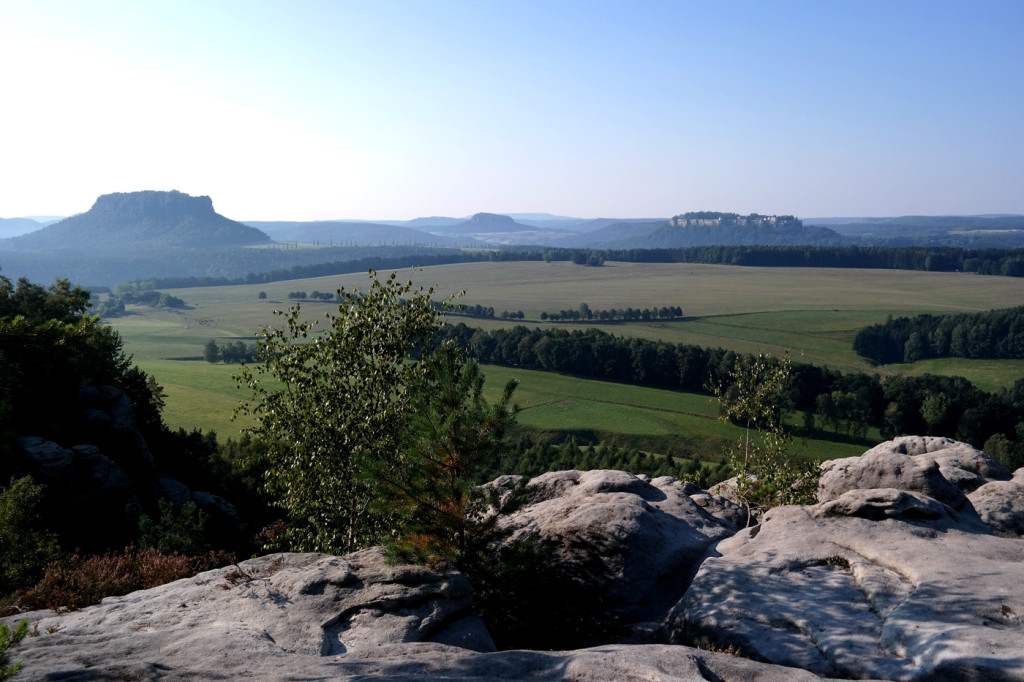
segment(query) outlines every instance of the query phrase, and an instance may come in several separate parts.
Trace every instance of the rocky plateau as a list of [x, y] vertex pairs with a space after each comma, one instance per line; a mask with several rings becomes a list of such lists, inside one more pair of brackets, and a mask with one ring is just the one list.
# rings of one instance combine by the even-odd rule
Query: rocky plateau
[[497, 651], [490, 632], [474, 608], [472, 587], [461, 573], [387, 563], [380, 547], [342, 556], [276, 553], [68, 613], [27, 612], [33, 631], [11, 654], [24, 663], [21, 680], [494, 680], [707, 680], [711, 681], [852, 679], [1024, 681], [1024, 595], [1024, 468], [1012, 473], [978, 449], [945, 438], [905, 437], [881, 444], [860, 456], [823, 463], [817, 505], [776, 507], [748, 528], [744, 509], [728, 499], [729, 485], [706, 491], [670, 478], [650, 479], [616, 471], [557, 471], [533, 479], [531, 500], [506, 519], [507, 542], [530, 538], [546, 549], [548, 561], [536, 579], [546, 585], [544, 606], [561, 635], [547, 647]]

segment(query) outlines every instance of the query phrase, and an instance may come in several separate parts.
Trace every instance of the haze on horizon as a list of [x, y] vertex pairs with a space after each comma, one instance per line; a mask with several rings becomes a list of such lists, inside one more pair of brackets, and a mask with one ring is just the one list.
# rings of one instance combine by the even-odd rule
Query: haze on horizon
[[122, 0], [5, 0], [0, 3], [0, 158], [0, 218], [85, 212], [100, 194], [152, 189], [211, 196], [218, 213], [240, 220], [405, 219], [422, 216], [544, 212], [581, 217], [663, 217], [694, 210], [795, 214], [799, 217], [1024, 213], [1024, 40], [1024, 4], [1016, 0], [825, 3], [813, 1], [661, 2], [414, 2], [374, 3], [301, 0], [293, 3], [179, 0], [173, 3], [140, 3]]

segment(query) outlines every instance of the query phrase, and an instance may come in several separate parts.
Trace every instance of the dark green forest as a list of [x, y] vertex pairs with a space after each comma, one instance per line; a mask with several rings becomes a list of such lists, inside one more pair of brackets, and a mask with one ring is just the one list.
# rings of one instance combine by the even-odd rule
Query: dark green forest
[[1024, 306], [985, 312], [943, 315], [926, 314], [913, 317], [890, 318], [885, 323], [872, 325], [859, 331], [852, 346], [857, 353], [879, 364], [910, 363], [925, 359], [946, 357], [1008, 359], [1024, 359]]

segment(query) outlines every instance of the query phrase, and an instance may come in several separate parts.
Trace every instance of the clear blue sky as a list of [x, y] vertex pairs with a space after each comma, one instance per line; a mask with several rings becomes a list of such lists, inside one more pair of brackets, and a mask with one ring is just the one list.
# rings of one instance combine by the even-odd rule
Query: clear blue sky
[[0, 218], [86, 211], [100, 193], [154, 189], [210, 195], [218, 212], [242, 220], [374, 219], [495, 212], [543, 212], [584, 217], [662, 217], [693, 210], [794, 214], [801, 217], [925, 214], [1024, 213], [1024, 0], [748, 1], [583, 2], [474, 0], [465, 2], [223, 1], [0, 0]]

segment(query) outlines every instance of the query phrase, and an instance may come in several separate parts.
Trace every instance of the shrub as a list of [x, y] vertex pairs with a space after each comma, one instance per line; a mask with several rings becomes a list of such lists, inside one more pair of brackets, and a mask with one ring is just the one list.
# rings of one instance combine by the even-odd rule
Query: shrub
[[22, 619], [12, 633], [7, 624], [0, 624], [0, 680], [5, 680], [15, 676], [20, 670], [22, 665], [19, 661], [11, 665], [8, 651], [22, 640], [28, 632], [28, 619]]
[[165, 554], [154, 548], [138, 549], [129, 547], [121, 554], [109, 554], [86, 557], [76, 555], [65, 561], [56, 561], [50, 564], [42, 581], [24, 593], [22, 603], [30, 608], [47, 608], [57, 611], [72, 610], [98, 603], [105, 597], [123, 595], [141, 589], [147, 589], [180, 579], [193, 576], [200, 572], [232, 563], [234, 559], [223, 552], [211, 552], [204, 556], [187, 556], [179, 554]]
[[199, 555], [209, 549], [205, 541], [207, 514], [198, 508], [193, 501], [187, 502], [177, 511], [169, 500], [163, 499], [159, 501], [160, 517], [158, 521], [144, 514], [139, 520], [139, 529], [141, 534], [140, 543], [142, 547], [154, 548], [165, 554]]
[[28, 477], [12, 479], [8, 487], [0, 493], [0, 594], [6, 594], [27, 586], [39, 579], [48, 564], [58, 556], [59, 548], [55, 535], [40, 528], [38, 508], [42, 498], [43, 487]]

